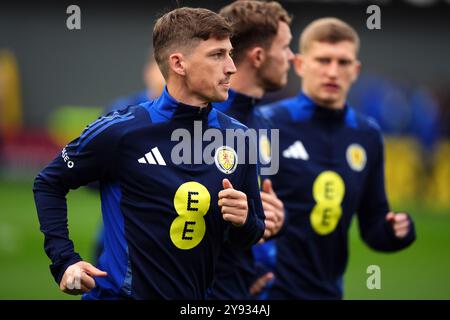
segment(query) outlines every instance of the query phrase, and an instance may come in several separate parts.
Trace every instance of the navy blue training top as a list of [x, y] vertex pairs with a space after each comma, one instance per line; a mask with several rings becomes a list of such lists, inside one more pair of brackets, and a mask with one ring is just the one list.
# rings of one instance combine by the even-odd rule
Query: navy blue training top
[[[172, 158], [175, 149], [183, 157], [190, 152], [180, 150], [180, 139], [172, 141], [172, 133], [178, 129], [194, 138], [189, 145], [195, 151], [194, 145], [199, 145], [204, 151], [208, 141], [198, 137], [198, 128], [193, 122], [201, 123], [200, 135], [209, 128], [216, 128], [222, 132], [227, 129], [247, 129], [242, 124], [211, 107], [200, 108], [181, 104], [171, 97], [166, 88], [158, 99], [110, 113], [89, 125], [79, 137], [67, 145], [60, 154], [35, 178], [34, 193], [41, 229], [45, 236], [45, 249], [52, 262], [50, 267], [55, 280], [59, 283], [67, 267], [81, 259], [68, 235], [66, 195], [70, 189], [75, 189], [92, 181], [100, 181], [102, 210], [105, 232], [105, 248], [98, 267], [108, 273], [107, 277], [96, 277], [96, 287], [83, 297], [87, 299], [113, 299], [122, 298], [145, 299], [203, 299], [212, 283], [214, 270], [223, 242], [241, 248], [249, 247], [261, 238], [264, 228], [264, 219], [258, 186], [256, 165], [240, 163], [231, 149], [223, 146], [215, 151], [215, 163], [173, 163]], [[224, 220], [217, 204], [223, 178], [228, 178], [236, 189], [247, 194], [249, 209], [248, 217], [244, 226], [236, 227]]]
[[389, 207], [385, 192], [383, 142], [381, 132], [374, 121], [356, 112], [347, 105], [342, 110], [332, 110], [319, 106], [305, 94], [301, 93], [297, 96], [274, 103], [260, 108], [264, 124], [280, 130], [280, 168], [277, 174], [271, 177], [275, 191], [289, 213], [289, 220], [284, 233], [274, 240], [259, 246], [255, 246], [255, 256], [270, 261], [268, 268], [275, 271], [275, 279], [262, 297], [272, 299], [342, 299], [342, 278], [348, 261], [348, 232], [354, 213], [357, 213], [361, 236], [370, 247], [379, 251], [396, 251], [409, 246], [415, 239], [415, 232], [413, 224], [408, 235], [402, 239], [396, 238], [385, 217], [389, 211]]

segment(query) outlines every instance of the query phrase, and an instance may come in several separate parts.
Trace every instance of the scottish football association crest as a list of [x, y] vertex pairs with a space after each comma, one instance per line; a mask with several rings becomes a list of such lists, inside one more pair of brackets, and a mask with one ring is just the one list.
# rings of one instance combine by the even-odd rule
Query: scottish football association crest
[[215, 154], [215, 163], [218, 169], [222, 172], [226, 174], [230, 174], [234, 172], [236, 168], [238, 160], [235, 150], [227, 146], [223, 146], [219, 148], [218, 148]]
[[364, 149], [361, 145], [357, 144], [352, 144], [347, 148], [346, 155], [347, 161], [350, 167], [355, 171], [359, 172], [363, 170], [366, 164], [367, 159], [366, 158], [366, 153]]

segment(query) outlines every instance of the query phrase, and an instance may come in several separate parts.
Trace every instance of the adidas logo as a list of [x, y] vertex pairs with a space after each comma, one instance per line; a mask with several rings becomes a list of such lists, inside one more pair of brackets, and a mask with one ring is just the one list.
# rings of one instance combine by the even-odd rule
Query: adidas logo
[[283, 157], [288, 158], [298, 159], [307, 160], [309, 159], [309, 156], [305, 149], [303, 144], [301, 141], [297, 140], [282, 153]]
[[166, 166], [166, 164], [162, 156], [157, 147], [153, 148], [152, 148], [150, 152], [146, 153], [145, 156], [139, 159], [138, 160], [139, 163], [146, 164], [150, 164]]

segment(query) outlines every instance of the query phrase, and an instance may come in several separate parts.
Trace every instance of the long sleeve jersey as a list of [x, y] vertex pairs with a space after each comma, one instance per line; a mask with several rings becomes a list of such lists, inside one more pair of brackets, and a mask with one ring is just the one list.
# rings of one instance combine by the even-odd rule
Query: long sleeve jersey
[[[79, 137], [67, 145], [60, 154], [35, 178], [34, 193], [41, 229], [45, 236], [45, 250], [52, 262], [50, 267], [55, 280], [59, 283], [67, 267], [81, 260], [68, 236], [66, 195], [70, 189], [75, 189], [92, 181], [100, 181], [102, 211], [104, 223], [104, 249], [97, 267], [109, 273], [107, 277], [96, 277], [96, 288], [84, 295], [84, 299], [203, 299], [212, 282], [214, 270], [222, 244], [226, 242], [241, 248], [251, 247], [262, 236], [264, 224], [258, 186], [256, 165], [239, 163], [232, 146], [223, 146], [216, 150], [213, 163], [178, 160], [191, 154], [194, 159], [199, 146], [203, 152], [208, 146], [207, 139], [202, 138], [204, 132], [211, 127], [223, 132], [227, 129], [247, 129], [243, 125], [211, 107], [199, 108], [183, 104], [172, 98], [166, 88], [158, 99], [110, 113], [89, 125]], [[247, 194], [249, 210], [244, 226], [236, 227], [223, 219], [218, 203], [218, 194], [222, 189], [223, 178], [229, 178], [234, 188]], [[188, 141], [180, 141], [182, 136]]]
[[415, 240], [415, 231], [411, 220], [411, 229], [408, 235], [402, 239], [397, 238], [385, 217], [389, 211], [389, 207], [385, 192], [383, 142], [381, 133], [377, 125], [371, 120], [357, 113], [347, 105], [342, 110], [333, 110], [321, 107], [301, 92], [300, 95], [265, 106], [260, 109], [264, 124], [269, 123], [271, 127], [280, 129], [280, 164], [278, 173], [271, 177], [274, 189], [289, 213], [289, 222], [283, 235], [273, 241], [257, 247], [257, 257], [271, 257], [270, 262], [276, 276], [266, 295], [269, 299], [342, 299], [342, 279], [348, 259], [348, 232], [354, 213], [357, 212], [360, 231], [363, 240], [372, 248], [379, 251], [396, 251], [408, 246]]

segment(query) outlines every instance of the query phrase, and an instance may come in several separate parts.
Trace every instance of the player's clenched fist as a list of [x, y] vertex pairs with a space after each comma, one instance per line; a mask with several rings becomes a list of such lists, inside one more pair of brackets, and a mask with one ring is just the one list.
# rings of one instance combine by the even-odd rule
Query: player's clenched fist
[[410, 225], [409, 215], [405, 213], [398, 213], [390, 212], [386, 215], [386, 219], [390, 224], [394, 232], [396, 237], [402, 239], [409, 233], [411, 223]]
[[227, 179], [223, 179], [223, 190], [219, 192], [218, 197], [218, 204], [221, 208], [221, 212], [224, 220], [230, 222], [236, 226], [241, 226], [245, 224], [247, 218], [248, 212], [248, 207], [247, 198], [246, 194], [240, 191], [233, 189], [231, 182]]
[[92, 264], [82, 261], [80, 261], [68, 267], [65, 272], [60, 283], [60, 288], [63, 292], [74, 295], [81, 294], [89, 291], [95, 287], [95, 282], [93, 277], [102, 277], [107, 276], [107, 273], [96, 268]]
[[262, 186], [261, 198], [266, 219], [265, 218], [265, 222], [266, 228], [264, 234], [264, 239], [266, 239], [277, 234], [282, 227], [285, 219], [284, 205], [279, 199], [273, 189], [272, 184], [270, 179], [264, 179]]

